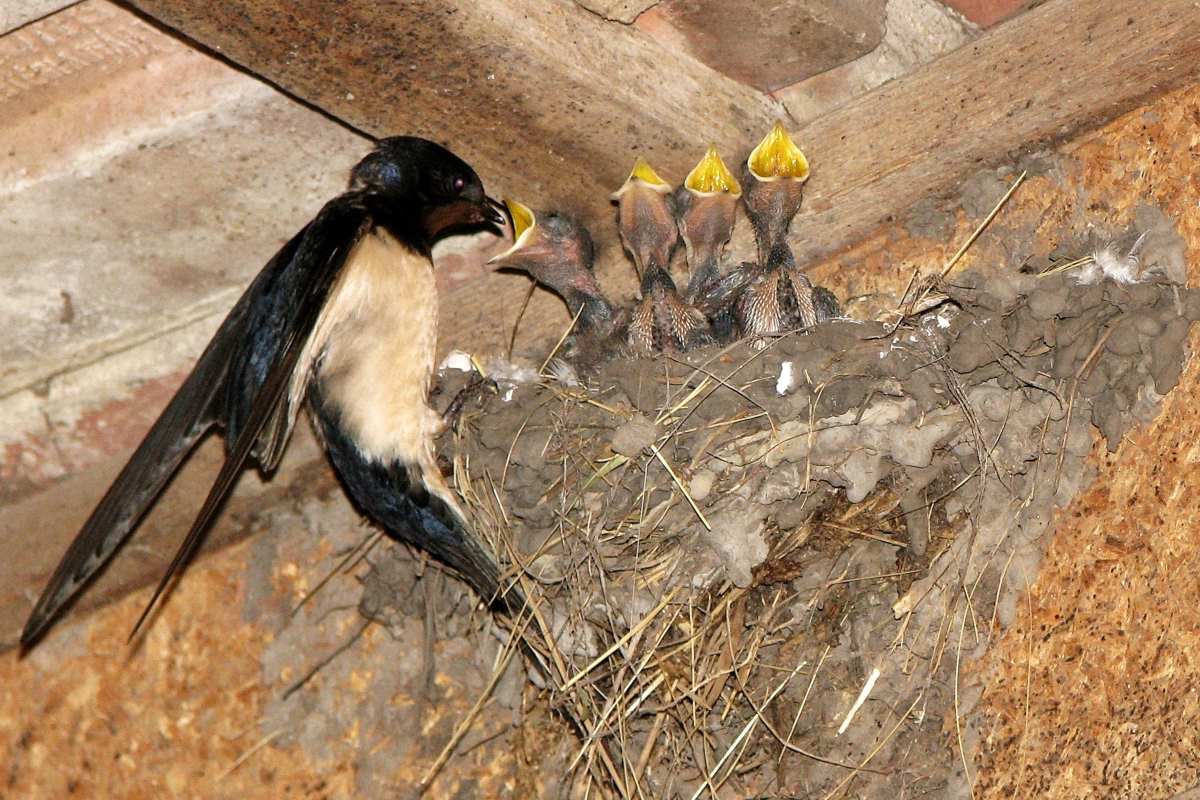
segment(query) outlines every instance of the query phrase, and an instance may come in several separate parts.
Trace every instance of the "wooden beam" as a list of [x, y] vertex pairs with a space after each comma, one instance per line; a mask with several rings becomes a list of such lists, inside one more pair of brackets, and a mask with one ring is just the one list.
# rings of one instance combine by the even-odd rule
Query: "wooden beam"
[[762, 91], [774, 91], [799, 82], [866, 55], [880, 46], [889, 25], [886, 12], [887, 0], [771, 0], [663, 0], [637, 18], [637, 27], [652, 34], [662, 43], [688, 53], [715, 70]]
[[132, 0], [136, 7], [341, 119], [374, 135], [412, 133], [445, 142], [478, 168], [491, 192], [512, 192], [537, 204], [570, 203], [591, 218], [609, 214], [608, 194], [620, 186], [638, 152], [668, 174], [684, 175], [698, 157], [697, 146], [710, 139], [736, 146], [760, 133], [784, 109], [777, 101], [717, 73], [688, 56], [666, 48], [635, 27], [608, 21], [569, 0], [412, 0], [380, 3], [374, 0], [283, 2], [276, 0]]
[[812, 164], [813, 176], [796, 226], [798, 249], [809, 258], [845, 247], [931, 194], [952, 194], [962, 178], [984, 166], [996, 165], [1100, 125], [1166, 91], [1195, 81], [1200, 73], [1200, 6], [1190, 0], [1162, 0], [1125, 6], [1102, 0], [1053, 0], [993, 29], [981, 38], [806, 125], [798, 134]]
[[[133, 0], [135, 6], [344, 120], [374, 134], [410, 131], [446, 141], [478, 165], [487, 183], [541, 205], [565, 204], [594, 222], [608, 213], [606, 194], [620, 182], [634, 152], [644, 153], [671, 178], [680, 179], [705, 143], [714, 140], [727, 152], [746, 151], [782, 106], [619, 23], [606, 21], [567, 0], [479, 0], [469, 3], [434, 0], [394, 3], [348, 0], [332, 14], [327, 3], [268, 0]], [[807, 202], [796, 227], [798, 248], [809, 258], [845, 247], [932, 193], [947, 193], [969, 172], [1100, 124], [1157, 94], [1195, 79], [1200, 68], [1200, 9], [1190, 0], [1163, 0], [1117, 8], [1105, 0], [1054, 0], [993, 29], [979, 40], [801, 128], [798, 135], [815, 168]]]

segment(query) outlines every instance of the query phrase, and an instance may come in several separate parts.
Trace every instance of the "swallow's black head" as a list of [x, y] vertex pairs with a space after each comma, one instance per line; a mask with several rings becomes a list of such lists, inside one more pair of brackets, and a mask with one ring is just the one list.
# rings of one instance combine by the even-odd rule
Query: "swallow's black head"
[[430, 205], [446, 204], [461, 199], [483, 203], [485, 195], [481, 181], [473, 169], [451, 151], [431, 141], [415, 137], [398, 136], [379, 139], [374, 150], [354, 167], [351, 177], [351, 187], [373, 189], [379, 192], [398, 196], [415, 197], [420, 201]]
[[395, 206], [395, 213], [408, 217], [398, 226], [410, 231], [425, 251], [440, 239], [459, 233], [469, 233], [484, 229], [500, 233], [507, 222], [500, 205], [486, 195], [481, 180], [472, 168], [452, 152], [433, 142], [416, 137], [398, 136], [379, 140], [374, 151], [359, 162], [351, 172], [351, 189], [367, 191], [384, 199]]

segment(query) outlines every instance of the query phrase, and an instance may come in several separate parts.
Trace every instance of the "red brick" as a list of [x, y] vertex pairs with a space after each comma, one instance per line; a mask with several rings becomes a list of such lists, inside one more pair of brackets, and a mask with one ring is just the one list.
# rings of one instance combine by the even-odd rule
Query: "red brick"
[[1039, 4], [1038, 0], [942, 0], [943, 3], [963, 15], [966, 19], [982, 28], [986, 28], [1017, 15], [1021, 12]]
[[850, 4], [819, 0], [782, 0], [768, 4], [753, 0], [666, 0], [637, 17], [636, 26], [669, 47], [682, 49], [720, 73], [765, 91], [774, 91], [860, 57], [878, 46], [884, 34], [884, 1], [876, 0]]

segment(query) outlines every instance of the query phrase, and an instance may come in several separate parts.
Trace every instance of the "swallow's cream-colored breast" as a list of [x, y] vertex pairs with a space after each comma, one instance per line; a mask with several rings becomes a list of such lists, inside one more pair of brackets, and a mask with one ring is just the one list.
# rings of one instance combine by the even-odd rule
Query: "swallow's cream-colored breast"
[[350, 254], [308, 344], [305, 364], [315, 359], [324, 401], [333, 403], [340, 411], [341, 423], [367, 459], [381, 463], [399, 462], [429, 468], [433, 465], [432, 441], [441, 428], [441, 418], [426, 404], [436, 351], [438, 302], [430, 260], [406, 248], [380, 227], [363, 237]]

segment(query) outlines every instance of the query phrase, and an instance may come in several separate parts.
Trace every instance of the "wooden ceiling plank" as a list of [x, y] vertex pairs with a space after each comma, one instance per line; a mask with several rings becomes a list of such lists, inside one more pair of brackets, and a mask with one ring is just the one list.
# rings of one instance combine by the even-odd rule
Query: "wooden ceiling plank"
[[[785, 112], [781, 105], [624, 25], [587, 12], [568, 0], [479, 0], [463, 4], [442, 0], [384, 3], [356, 0], [338, 4], [336, 15], [324, 3], [281, 3], [274, 0], [132, 0], [138, 8], [372, 135], [406, 131], [445, 141], [478, 166], [486, 183], [540, 205], [565, 204], [592, 222], [609, 217], [607, 193], [619, 184], [635, 152], [645, 154], [664, 175], [679, 179], [709, 140], [731, 153], [748, 150], [772, 118]], [[796, 133], [815, 167], [806, 204], [795, 227], [800, 254], [809, 258], [848, 246], [930, 194], [943, 193], [970, 172], [1107, 121], [1153, 96], [1195, 79], [1200, 66], [1200, 7], [1190, 0], [1159, 0], [1116, 13], [1108, 0], [1053, 0], [991, 30], [986, 36], [807, 124]]]
[[843, 248], [930, 195], [950, 194], [964, 177], [986, 166], [1001, 164], [1101, 125], [1171, 89], [1195, 82], [1200, 74], [1200, 6], [1189, 0], [1166, 0], [1120, 8], [1106, 0], [1053, 0], [987, 32], [983, 37], [800, 128], [797, 139], [809, 155], [814, 174], [793, 232], [800, 232], [800, 251], [809, 257]]
[[572, 199], [589, 218], [608, 211], [608, 194], [620, 186], [637, 153], [671, 174], [683, 175], [697, 157], [696, 142], [716, 141], [739, 147], [785, 113], [781, 103], [660, 44], [635, 27], [606, 20], [569, 1], [523, 0], [416, 0], [395, 3], [355, 0], [339, 3], [335, 14], [325, 2], [281, 3], [274, 0], [135, 0], [136, 7], [341, 119], [374, 135], [405, 133], [425, 136], [445, 143], [477, 167], [490, 191], [516, 194], [539, 205]]

